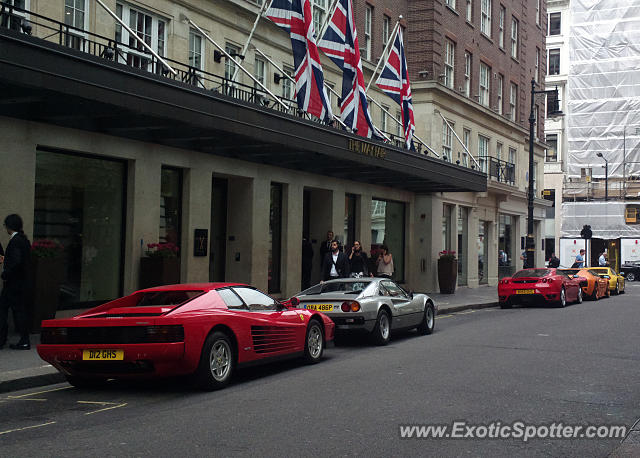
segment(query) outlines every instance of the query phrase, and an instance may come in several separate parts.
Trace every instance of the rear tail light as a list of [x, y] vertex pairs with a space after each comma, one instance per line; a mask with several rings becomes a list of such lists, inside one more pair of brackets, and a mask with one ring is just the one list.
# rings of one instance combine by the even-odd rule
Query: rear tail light
[[41, 344], [63, 344], [67, 343], [68, 339], [68, 333], [67, 328], [61, 327], [56, 328], [54, 327], [49, 328], [43, 327], [41, 331]]
[[341, 310], [344, 312], [356, 312], [360, 311], [361, 307], [359, 303], [356, 301], [344, 301], [341, 306]]
[[151, 343], [180, 342], [184, 340], [184, 328], [180, 325], [168, 325], [164, 326], [147, 326], [145, 330], [146, 332], [147, 341]]
[[184, 341], [184, 329], [182, 325], [164, 325], [160, 326], [136, 326], [84, 327], [72, 328], [60, 327], [42, 328], [41, 339], [41, 344], [128, 344], [151, 343], [168, 343]]

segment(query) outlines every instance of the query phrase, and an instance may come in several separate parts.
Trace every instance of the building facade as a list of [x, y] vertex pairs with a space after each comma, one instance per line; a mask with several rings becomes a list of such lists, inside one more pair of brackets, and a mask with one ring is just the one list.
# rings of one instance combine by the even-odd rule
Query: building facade
[[[565, 177], [565, 157], [568, 147], [567, 137], [565, 128], [566, 118], [562, 117], [548, 117], [545, 121], [544, 130], [548, 147], [545, 154], [544, 169], [545, 188], [544, 197], [552, 202], [553, 206], [547, 210], [547, 217], [544, 228], [545, 250], [545, 260], [555, 251], [559, 255], [559, 242], [561, 234], [563, 192]], [[570, 4], [569, 0], [549, 0], [547, 4], [547, 64], [545, 81], [548, 88], [557, 87], [560, 101], [560, 110], [566, 112], [567, 79], [569, 70], [569, 22]]]
[[[375, 253], [384, 242], [394, 254], [395, 278], [413, 290], [436, 291], [438, 253], [446, 248], [459, 252], [459, 285], [497, 284], [497, 280], [523, 264], [518, 255], [525, 232], [527, 170], [526, 83], [535, 54], [526, 50], [538, 25], [527, 26], [528, 11], [507, 9], [503, 33], [510, 34], [509, 21], [516, 19], [516, 57], [509, 56], [511, 43], [505, 34], [505, 48], [473, 48], [478, 40], [498, 41], [499, 3], [490, 11], [479, 3], [469, 26], [479, 30], [489, 11], [491, 26], [486, 36], [464, 37], [475, 56], [471, 66], [470, 92], [466, 95], [454, 89], [464, 81], [464, 41], [454, 53], [454, 88], [434, 73], [443, 47], [425, 63], [412, 48], [424, 42], [416, 37], [435, 33], [418, 28], [417, 3], [354, 3], [366, 82], [370, 79], [397, 18], [402, 13], [412, 74], [417, 134], [437, 155], [419, 144], [416, 153], [402, 149], [397, 106], [372, 85], [372, 119], [391, 139], [387, 144], [368, 140], [299, 113], [294, 103], [294, 85], [284, 75], [293, 71], [289, 37], [266, 19], [259, 20], [249, 49], [243, 51], [261, 5], [247, 1], [109, 1], [105, 3], [128, 27], [122, 26], [95, 2], [10, 1], [2, 4], [0, 78], [6, 89], [0, 114], [0, 160], [13, 164], [12, 173], [0, 182], [0, 210], [22, 214], [30, 239], [55, 239], [65, 247], [59, 262], [58, 310], [85, 308], [141, 287], [140, 265], [150, 243], [171, 242], [179, 246], [180, 281], [236, 281], [250, 283], [282, 298], [301, 290], [303, 236], [313, 243], [312, 282], [320, 279], [319, 249], [329, 229], [348, 247], [356, 240]], [[536, 199], [537, 263], [543, 261], [540, 241], [545, 202]], [[341, 76], [325, 56], [321, 57], [328, 86], [340, 89]], [[314, 20], [319, 26], [329, 12], [329, 4], [314, 1]], [[515, 84], [513, 119], [508, 114], [507, 84]], [[542, 143], [536, 141], [536, 163], [542, 177]], [[162, 63], [133, 37], [134, 33], [167, 62]], [[505, 77], [502, 96], [495, 85], [498, 71]], [[334, 111], [339, 113], [337, 96], [330, 96]], [[499, 249], [508, 254], [506, 262], [499, 260]], [[457, 12], [443, 5], [440, 14]], [[457, 25], [448, 23], [449, 38]], [[479, 101], [473, 91], [484, 88]], [[504, 111], [493, 109], [501, 99]], [[237, 68], [239, 62], [254, 78]]]

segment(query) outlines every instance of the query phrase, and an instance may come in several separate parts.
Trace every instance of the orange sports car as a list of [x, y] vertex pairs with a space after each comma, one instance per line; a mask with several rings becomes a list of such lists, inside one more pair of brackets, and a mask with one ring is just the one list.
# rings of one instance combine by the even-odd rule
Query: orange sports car
[[610, 296], [608, 280], [599, 276], [597, 273], [587, 268], [577, 269], [560, 269], [569, 275], [582, 277], [588, 280], [587, 286], [583, 286], [583, 296], [588, 299], [595, 300], [605, 297], [609, 297]]

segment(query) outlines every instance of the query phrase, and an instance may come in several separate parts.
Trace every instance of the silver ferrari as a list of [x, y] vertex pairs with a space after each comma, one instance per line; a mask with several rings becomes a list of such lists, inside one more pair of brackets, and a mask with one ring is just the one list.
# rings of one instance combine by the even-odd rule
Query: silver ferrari
[[388, 343], [392, 331], [415, 328], [422, 334], [430, 334], [434, 331], [437, 307], [431, 298], [424, 294], [408, 292], [392, 280], [385, 278], [365, 278], [350, 278], [330, 280], [314, 286], [295, 295], [300, 303], [299, 307], [323, 312], [334, 321], [337, 333], [363, 331], [369, 333], [376, 344], [383, 345]]

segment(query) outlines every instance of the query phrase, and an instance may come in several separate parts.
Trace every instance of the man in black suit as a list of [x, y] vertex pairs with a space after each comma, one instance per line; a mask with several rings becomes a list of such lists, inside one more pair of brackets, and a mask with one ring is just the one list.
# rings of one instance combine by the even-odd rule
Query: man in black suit
[[331, 252], [331, 244], [334, 239], [334, 234], [332, 230], [328, 230], [330, 231], [327, 231], [327, 239], [321, 243], [319, 248], [320, 260], [321, 265], [323, 265], [326, 254]]
[[339, 250], [339, 245], [337, 240], [333, 240], [331, 243], [331, 252], [326, 254], [323, 260], [322, 272], [323, 280], [328, 280], [336, 278], [347, 278], [350, 274], [349, 262], [347, 256]]
[[12, 308], [15, 326], [21, 337], [17, 344], [11, 344], [9, 348], [25, 350], [30, 349], [26, 299], [28, 295], [30, 274], [30, 244], [23, 232], [23, 222], [19, 215], [11, 214], [5, 218], [4, 225], [10, 237], [4, 257], [0, 258], [2, 262], [2, 271], [0, 276], [3, 281], [3, 288], [0, 297], [0, 348], [6, 343], [8, 331], [8, 310]]

